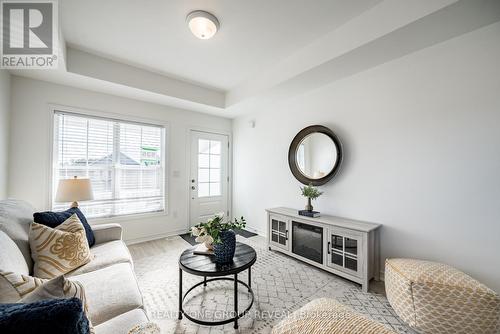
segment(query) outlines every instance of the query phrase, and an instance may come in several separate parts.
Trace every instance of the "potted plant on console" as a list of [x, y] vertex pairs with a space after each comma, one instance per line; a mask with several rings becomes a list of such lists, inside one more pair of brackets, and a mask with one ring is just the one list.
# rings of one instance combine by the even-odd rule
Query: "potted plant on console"
[[213, 249], [213, 253], [215, 257], [215, 262], [219, 264], [226, 264], [231, 262], [234, 256], [236, 245], [236, 239], [234, 229], [243, 229], [246, 225], [246, 221], [242, 216], [239, 220], [235, 218], [234, 221], [225, 221], [223, 212], [216, 215], [213, 219], [209, 219], [206, 223], [201, 223], [196, 226], [192, 227], [191, 231], [192, 235], [198, 237], [194, 240], [197, 242], [204, 243], [208, 249]]
[[302, 196], [306, 197], [308, 199], [307, 204], [305, 208], [305, 210], [299, 210], [299, 215], [301, 215], [311, 217], [319, 217], [320, 213], [321, 212], [315, 211], [313, 211], [313, 207], [311, 203], [312, 199], [313, 201], [324, 193], [320, 191], [315, 187], [311, 184], [300, 188], [302, 192]]

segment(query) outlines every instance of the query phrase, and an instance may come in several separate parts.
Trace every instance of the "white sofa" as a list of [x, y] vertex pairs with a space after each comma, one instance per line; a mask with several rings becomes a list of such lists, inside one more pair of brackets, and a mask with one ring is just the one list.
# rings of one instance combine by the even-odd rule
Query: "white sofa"
[[[96, 241], [95, 245], [90, 249], [95, 258], [87, 264], [66, 275], [70, 279], [77, 280], [84, 285], [91, 320], [97, 334], [103, 334], [110, 333], [115, 334], [126, 333], [137, 324], [148, 322], [148, 318], [143, 308], [143, 301], [133, 269], [133, 263], [128, 249], [121, 238], [122, 230], [119, 224], [92, 225]], [[19, 264], [26, 263], [29, 272], [21, 272], [26, 275], [33, 273], [33, 262], [31, 258], [28, 240], [29, 225], [33, 222], [34, 207], [23, 201], [10, 199], [0, 201], [0, 230], [13, 240], [23, 255], [21, 258], [19, 252], [8, 248], [15, 246], [10, 242], [2, 242], [6, 237], [0, 238], [0, 251], [12, 256], [0, 256], [0, 271], [15, 272], [27, 267]], [[17, 302], [8, 296], [0, 294], [0, 303], [6, 303]]]

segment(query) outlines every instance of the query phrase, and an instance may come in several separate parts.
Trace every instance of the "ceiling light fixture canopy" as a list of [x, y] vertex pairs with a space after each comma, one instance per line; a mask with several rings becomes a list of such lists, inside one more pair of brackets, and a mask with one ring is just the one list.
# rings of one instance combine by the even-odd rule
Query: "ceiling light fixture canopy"
[[209, 39], [213, 37], [219, 29], [220, 25], [218, 19], [213, 15], [205, 11], [200, 10], [196, 10], [188, 14], [186, 21], [191, 31], [197, 38], [202, 39]]

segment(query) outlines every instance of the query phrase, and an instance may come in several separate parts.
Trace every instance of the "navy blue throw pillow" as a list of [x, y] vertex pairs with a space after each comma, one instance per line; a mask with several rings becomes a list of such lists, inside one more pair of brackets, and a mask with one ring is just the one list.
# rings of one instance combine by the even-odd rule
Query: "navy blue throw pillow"
[[71, 208], [67, 210], [62, 212], [50, 212], [50, 211], [34, 213], [33, 217], [35, 222], [49, 227], [54, 228], [61, 224], [72, 215], [76, 214], [83, 225], [85, 229], [87, 240], [90, 248], [95, 244], [95, 238], [92, 230], [85, 217], [79, 208]]
[[85, 334], [89, 334], [89, 323], [83, 311], [81, 300], [74, 298], [70, 299], [58, 299], [44, 300], [32, 303], [0, 304], [0, 333], [21, 334], [34, 333], [68, 334], [66, 333]]

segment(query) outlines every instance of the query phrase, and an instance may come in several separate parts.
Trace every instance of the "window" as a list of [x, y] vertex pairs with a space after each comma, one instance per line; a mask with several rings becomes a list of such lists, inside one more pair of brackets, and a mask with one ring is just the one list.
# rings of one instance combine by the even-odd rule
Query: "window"
[[[165, 173], [164, 156], [165, 129], [159, 126], [86, 116], [78, 114], [55, 112], [54, 119], [53, 199], [60, 179], [71, 178], [75, 176], [90, 178], [94, 195], [94, 200], [80, 203], [80, 207], [88, 217], [109, 217], [121, 215], [164, 211], [165, 207], [164, 178]], [[57, 203], [53, 202], [51, 207], [55, 210], [63, 210], [68, 208], [68, 203]]]
[[219, 196], [221, 195], [221, 148], [222, 142], [220, 141], [214, 140], [198, 139], [198, 146], [199, 150], [198, 155], [198, 197]]

